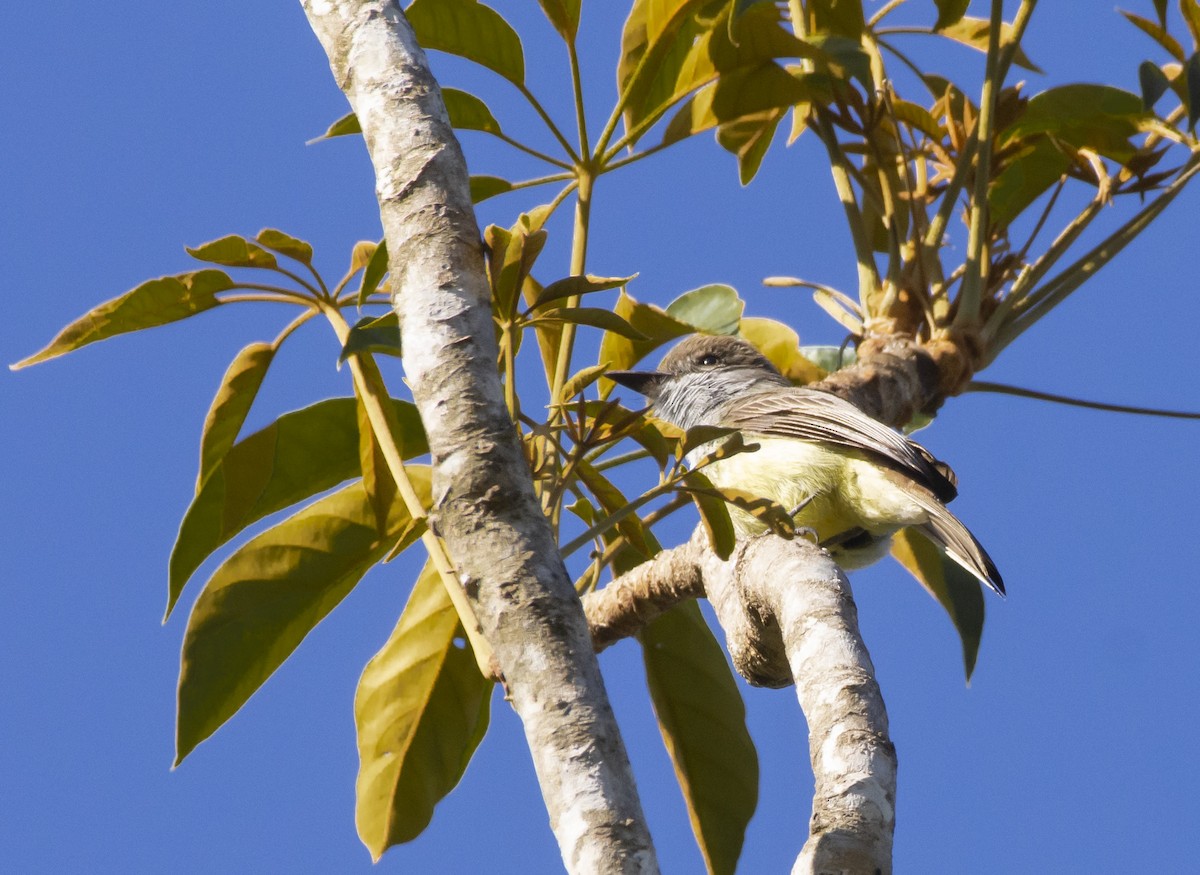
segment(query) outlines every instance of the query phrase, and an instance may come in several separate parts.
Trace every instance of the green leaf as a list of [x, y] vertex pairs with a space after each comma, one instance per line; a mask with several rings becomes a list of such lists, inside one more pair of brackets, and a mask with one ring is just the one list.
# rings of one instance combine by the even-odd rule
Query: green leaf
[[722, 284], [710, 284], [684, 293], [673, 300], [666, 309], [666, 313], [680, 322], [687, 323], [697, 330], [713, 334], [727, 335], [736, 333], [744, 308], [744, 302], [733, 287]]
[[229, 235], [195, 247], [184, 247], [187, 253], [198, 260], [224, 266], [271, 269], [277, 266], [276, 258], [264, 248], [239, 235]]
[[890, 106], [895, 119], [924, 134], [939, 143], [946, 135], [946, 130], [928, 110], [918, 104], [898, 99], [891, 102]]
[[1159, 18], [1163, 23], [1156, 23], [1138, 15], [1122, 10], [1118, 10], [1133, 24], [1149, 36], [1178, 61], [1185, 62], [1186, 54], [1181, 44], [1165, 30], [1165, 15]]
[[797, 141], [809, 127], [809, 120], [811, 112], [811, 104], [807, 103], [801, 103], [793, 107], [791, 113], [792, 122], [790, 126], [788, 137], [785, 144], [790, 147], [793, 143]]
[[518, 220], [527, 234], [543, 230], [546, 222], [554, 212], [556, 205], [551, 203], [537, 206], [522, 213]]
[[714, 425], [698, 425], [687, 429], [677, 447], [677, 457], [682, 458], [697, 448], [727, 437], [732, 439], [719, 446], [744, 446], [744, 442], [735, 429]]
[[538, 0], [544, 13], [556, 30], [567, 43], [574, 43], [577, 33], [579, 23], [581, 7], [581, 0]]
[[715, 494], [712, 482], [700, 471], [689, 471], [685, 479], [689, 486], [687, 492], [694, 502], [714, 553], [723, 561], [731, 556], [736, 546], [736, 535], [726, 502], [720, 496]]
[[[627, 105], [626, 126], [646, 128], [687, 95], [698, 91], [688, 106], [675, 116], [663, 141], [668, 144], [689, 135], [714, 126], [792, 106], [801, 101], [833, 99], [827, 73], [814, 74], [798, 69], [786, 71], [774, 62], [786, 58], [807, 58], [824, 70], [837, 63], [813, 41], [799, 41], [785, 24], [783, 14], [776, 4], [758, 3], [745, 7], [729, 6], [709, 24], [701, 19], [683, 27], [671, 37], [673, 45], [653, 77], [632, 90]], [[866, 64], [869, 77], [869, 59], [858, 49]], [[758, 119], [758, 127], [764, 127], [766, 120]], [[736, 26], [730, 15], [738, 15]]]
[[159, 278], [143, 283], [127, 293], [98, 306], [69, 324], [42, 350], [10, 366], [13, 371], [60, 356], [89, 344], [122, 334], [159, 326], [181, 320], [219, 305], [216, 294], [236, 288], [232, 280], [224, 271], [206, 269], [200, 271]]
[[800, 347], [798, 334], [783, 322], [761, 317], [744, 317], [740, 322], [738, 334], [747, 340], [772, 362], [783, 375], [794, 383], [807, 384], [823, 378], [828, 372], [804, 355]]
[[[785, 70], [774, 64], [766, 64], [755, 68], [739, 70], [722, 75], [718, 81], [702, 88], [680, 108], [664, 129], [662, 144], [667, 145], [701, 132], [745, 118], [753, 125], [764, 126], [764, 116], [769, 121], [775, 110], [785, 110], [799, 104], [828, 102], [832, 95], [830, 80], [827, 74]], [[727, 135], [727, 139], [736, 142], [737, 138]]]
[[362, 317], [352, 326], [339, 355], [338, 364], [342, 364], [352, 355], [364, 352], [385, 354], [396, 357], [402, 357], [401, 340], [397, 314], [392, 311], [377, 317]]
[[357, 300], [358, 306], [362, 307], [373, 294], [378, 291], [384, 276], [388, 271], [389, 266], [386, 239], [379, 242], [367, 263], [365, 267]]
[[550, 283], [540, 292], [532, 305], [531, 309], [537, 308], [556, 300], [607, 290], [623, 286], [635, 278], [637, 274], [625, 277], [602, 277], [590, 275], [570, 276]]
[[[635, 114], [635, 119], [656, 118], [692, 91], [717, 80], [735, 74], [746, 75], [765, 66], [777, 66], [772, 62], [784, 58], [822, 58], [823, 54], [813, 46], [796, 38], [783, 24], [782, 12], [773, 4], [758, 4], [745, 11], [736, 26], [737, 40], [731, 39], [728, 19], [731, 11], [730, 6], [711, 24], [702, 29], [699, 39], [689, 46], [687, 53], [677, 71], [671, 66], [651, 85], [644, 99], [642, 114]], [[722, 120], [728, 121], [743, 113], [726, 115]]]
[[301, 240], [276, 229], [264, 228], [256, 236], [255, 240], [262, 246], [275, 252], [289, 257], [306, 265], [311, 266], [313, 255], [313, 248], [308, 242]]
[[1138, 133], [1140, 124], [1152, 117], [1144, 108], [1140, 97], [1130, 92], [1109, 86], [1096, 84], [1072, 84], [1049, 89], [1030, 98], [1023, 114], [999, 136], [1001, 144], [1006, 146], [1042, 133], [1047, 133], [1075, 148], [1089, 148], [1123, 163], [1136, 152], [1128, 139]]
[[773, 0], [734, 0], [730, 5], [729, 15], [731, 24], [730, 35], [731, 39], [738, 39], [740, 33], [739, 26], [746, 14], [756, 7], [767, 2], [773, 2]]
[[[248, 542], [219, 567], [207, 583], [191, 613], [184, 638], [178, 692], [176, 765], [234, 714], [298, 646], [310, 631], [344, 598], [370, 567], [380, 560], [392, 542], [377, 532], [373, 513], [361, 483], [355, 483], [320, 500]], [[415, 484], [428, 498], [429, 470], [423, 466], [411, 469]], [[409, 522], [407, 512], [398, 503], [388, 531], [399, 532]]]
[[718, 875], [733, 873], [743, 845], [746, 828], [757, 806], [759, 767], [756, 750], [745, 723], [745, 707], [721, 647], [713, 637], [694, 600], [680, 604], [656, 619], [640, 635], [650, 695], [665, 745], [673, 763], [695, 835], [709, 872]]
[[370, 416], [361, 396], [356, 390], [356, 410], [358, 423], [360, 468], [362, 472], [362, 483], [373, 511], [377, 529], [382, 536], [388, 533], [388, 520], [398, 496], [395, 480], [389, 469], [381, 442], [375, 433]]
[[492, 70], [517, 85], [524, 85], [524, 61], [521, 41], [515, 30], [494, 10], [474, 0], [415, 0], [404, 12], [422, 47], [461, 56]]
[[545, 244], [548, 236], [546, 230], [528, 231], [525, 223], [519, 219], [510, 230], [493, 225], [485, 229], [484, 238], [486, 246], [488, 275], [492, 291], [494, 312], [501, 317], [511, 317], [515, 314], [523, 285]]
[[[358, 355], [357, 364], [362, 379], [354, 382], [359, 434], [359, 452], [363, 481], [374, 509], [379, 530], [383, 532], [398, 492], [395, 476], [384, 453], [383, 444], [396, 444], [403, 459], [406, 433], [412, 428], [401, 419], [397, 405], [387, 403], [388, 391], [377, 363], [370, 353]], [[371, 420], [365, 401], [369, 398], [378, 399], [385, 422], [381, 427]], [[387, 562], [403, 548], [398, 547], [389, 552]]]
[[[561, 346], [563, 326], [559, 323], [544, 323], [534, 325], [539, 351], [546, 374], [556, 374], [556, 365]], [[521, 287], [521, 298], [530, 312], [536, 314], [539, 308], [535, 304], [544, 289], [533, 277], [527, 277]], [[518, 302], [514, 301], [514, 312]]]
[[275, 344], [256, 342], [245, 347], [239, 352], [226, 371], [206, 417], [201, 436], [199, 473], [197, 478], [196, 491], [200, 490], [204, 482], [234, 444], [277, 350]]
[[569, 505], [565, 505], [565, 509], [569, 511], [581, 520], [586, 526], [590, 527], [595, 524], [599, 517], [599, 513], [594, 505], [585, 497], [579, 497], [576, 501]]
[[568, 379], [563, 385], [561, 396], [564, 401], [569, 401], [593, 383], [608, 370], [605, 365], [593, 365], [582, 369]]
[[870, 54], [866, 52], [858, 38], [834, 34], [814, 34], [809, 40], [822, 51], [823, 65], [831, 74], [844, 81], [857, 80], [869, 94], [874, 88]]
[[945, 555], [929, 540], [912, 528], [902, 530], [895, 536], [891, 553], [946, 610], [961, 639], [965, 673], [968, 683], [975, 667], [984, 624], [985, 610], [982, 588], [978, 581], [956, 562]]
[[933, 30], [940, 30], [956, 23], [965, 16], [970, 0], [934, 0], [938, 10], [938, 17]]
[[1179, 8], [1185, 24], [1192, 38], [1194, 45], [1200, 46], [1200, 3], [1195, 0], [1179, 0]]
[[[643, 416], [638, 422], [635, 430], [630, 433], [629, 437], [650, 453], [661, 469], [665, 468], [671, 457], [671, 451], [666, 438], [658, 423], [653, 422]], [[665, 428], [669, 427], [664, 422], [660, 424]]]
[[442, 88], [442, 95], [451, 124], [455, 128], [465, 130], [475, 130], [498, 135], [502, 133], [500, 125], [483, 100], [467, 92], [452, 88]]
[[1190, 57], [1184, 68], [1184, 74], [1187, 90], [1188, 124], [1189, 130], [1193, 131], [1200, 118], [1200, 51]]
[[456, 646], [455, 639], [462, 634], [456, 614], [437, 572], [427, 563], [416, 583], [396, 627], [382, 649], [367, 663], [356, 690], [354, 706], [360, 764], [356, 787], [356, 823], [360, 837], [376, 861], [390, 847], [416, 838], [430, 822], [435, 805], [456, 786], [487, 728], [492, 682], [481, 676], [469, 648]]
[[499, 177], [488, 175], [473, 175], [469, 177], [470, 194], [473, 204], [477, 204], [493, 197], [513, 190], [513, 184], [507, 180]]
[[1153, 4], [1155, 8], [1160, 25], [1165, 28], [1166, 26], [1167, 4], [1168, 0], [1153, 0]]
[[801, 346], [800, 353], [827, 373], [832, 373], [856, 363], [856, 350], [852, 347], [846, 347], [826, 345]]
[[744, 186], [749, 185], [759, 170], [772, 142], [779, 123], [785, 113], [786, 109], [775, 109], [746, 116], [719, 126], [717, 132], [717, 143], [737, 158], [740, 184]]
[[789, 510], [771, 499], [760, 496], [746, 490], [728, 487], [689, 487], [685, 490], [694, 495], [701, 495], [720, 500], [754, 519], [761, 527], [789, 540], [795, 537], [796, 531]]
[[361, 270], [365, 269], [374, 255], [378, 248], [378, 244], [373, 241], [363, 240], [358, 242], [352, 247], [349, 268], [347, 276], [351, 276]]
[[336, 137], [350, 135], [358, 135], [362, 133], [361, 126], [355, 113], [351, 112], [332, 123], [323, 134], [309, 141], [309, 144]]
[[696, 12], [713, 4], [713, 0], [635, 0], [622, 32], [621, 55], [617, 70], [618, 88], [623, 98], [626, 128], [631, 129], [647, 118], [654, 109], [661, 109], [672, 93], [681, 69], [693, 47], [706, 28], [696, 20]]
[[1169, 80], [1158, 65], [1150, 61], [1143, 61], [1138, 67], [1139, 81], [1143, 106], [1147, 110], [1151, 110], [1155, 104], [1168, 89], [1170, 85]]
[[1002, 228], [1007, 226], [1066, 173], [1071, 164], [1071, 158], [1049, 138], [1039, 136], [1022, 146], [1020, 150], [1006, 157], [1005, 165], [989, 186], [988, 199], [991, 221], [997, 226]]
[[[986, 53], [988, 45], [990, 29], [990, 22], [986, 19], [965, 16], [958, 21], [939, 30], [940, 34], [962, 44]], [[1037, 73], [1044, 72], [1030, 60], [1022, 48], [1018, 47], [1012, 59], [1019, 66]], [[1001, 40], [1002, 46], [1011, 42], [1013, 35], [1012, 24], [1004, 23], [1001, 29]]]
[[[606, 333], [601, 341], [598, 363], [607, 365], [614, 370], [629, 369], [650, 352], [669, 341], [692, 332], [691, 326], [674, 318], [657, 306], [636, 301], [622, 290], [613, 311], [648, 339], [639, 341], [614, 333]], [[602, 396], [606, 396], [614, 384], [610, 382], [607, 391], [602, 391]]]
[[1151, 61], [1142, 61], [1138, 68], [1138, 83], [1141, 87], [1141, 105], [1146, 109], [1153, 109], [1159, 98], [1163, 96], [1171, 84], [1170, 80], [1158, 65]]
[[865, 27], [862, 0], [810, 0], [806, 5], [809, 17], [809, 32], [815, 34], [830, 33], [857, 40]]
[[[329, 399], [284, 415], [271, 424], [234, 445], [214, 467], [186, 512], [170, 558], [168, 618], [187, 580], [212, 552], [253, 522], [361, 474], [355, 398]], [[402, 456], [409, 459], [429, 451], [418, 413], [411, 403], [393, 400], [401, 426]]]
[[[580, 460], [576, 466], [579, 478], [593, 495], [606, 513], [611, 516], [619, 513], [630, 503], [617, 487], [590, 463]], [[662, 549], [652, 532], [645, 525], [637, 513], [628, 513], [614, 523], [615, 527], [626, 539], [633, 548], [647, 558], [657, 555]]]
[[562, 307], [543, 311], [528, 321], [532, 324], [548, 322], [570, 323], [595, 327], [610, 333], [636, 341], [645, 341], [647, 337], [614, 312], [600, 308], [580, 307]]

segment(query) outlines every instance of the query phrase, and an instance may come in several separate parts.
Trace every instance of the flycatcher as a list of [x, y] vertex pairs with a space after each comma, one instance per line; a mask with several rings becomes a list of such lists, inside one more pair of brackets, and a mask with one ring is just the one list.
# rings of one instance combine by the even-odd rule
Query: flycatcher
[[[958, 494], [954, 473], [920, 445], [863, 413], [854, 405], [832, 394], [792, 385], [759, 351], [739, 337], [694, 335], [678, 344], [663, 360], [657, 372], [620, 371], [607, 373], [608, 378], [647, 397], [656, 415], [684, 430], [703, 424], [739, 430], [746, 441], [761, 445], [757, 451], [743, 452], [712, 463], [703, 471], [716, 486], [736, 488], [770, 499], [795, 513], [795, 524], [815, 530], [819, 542], [846, 569], [865, 567], [887, 554], [892, 536], [903, 527], [914, 526], [981, 582], [1003, 596], [1004, 586], [998, 569], [975, 537], [944, 505]], [[764, 531], [764, 525], [750, 514], [730, 506], [736, 530], [743, 535]], [[713, 444], [693, 450], [687, 461], [692, 464], [712, 450]]]

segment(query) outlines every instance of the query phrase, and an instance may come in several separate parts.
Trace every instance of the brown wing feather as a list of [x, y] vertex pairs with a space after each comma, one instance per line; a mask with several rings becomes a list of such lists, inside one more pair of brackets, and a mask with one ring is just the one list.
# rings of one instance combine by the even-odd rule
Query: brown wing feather
[[980, 581], [1001, 596], [1006, 595], [1003, 580], [995, 564], [984, 548], [966, 526], [945, 507], [930, 497], [923, 502], [929, 514], [929, 521], [917, 528]]
[[797, 387], [786, 388], [775, 387], [769, 392], [749, 395], [733, 402], [723, 413], [721, 425], [759, 434], [778, 436], [838, 446], [859, 451], [898, 471], [932, 492], [942, 503], [952, 500], [957, 494], [956, 482], [952, 471], [921, 446], [865, 414], [849, 402], [828, 393]]

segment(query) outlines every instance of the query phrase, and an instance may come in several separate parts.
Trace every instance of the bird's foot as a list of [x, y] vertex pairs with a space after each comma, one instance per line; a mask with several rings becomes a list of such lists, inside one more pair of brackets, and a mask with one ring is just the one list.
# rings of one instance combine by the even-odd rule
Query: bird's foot
[[809, 540], [814, 544], [820, 546], [820, 540], [817, 532], [814, 528], [806, 526], [795, 528], [795, 535]]

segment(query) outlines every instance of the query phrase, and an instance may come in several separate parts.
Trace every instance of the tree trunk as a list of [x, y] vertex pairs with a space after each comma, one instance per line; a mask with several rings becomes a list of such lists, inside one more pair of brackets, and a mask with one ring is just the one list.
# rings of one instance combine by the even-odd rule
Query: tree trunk
[[540, 510], [514, 428], [504, 406], [480, 238], [470, 198], [466, 166], [423, 53], [398, 5], [384, 0], [303, 0], [304, 9], [360, 122], [376, 175], [376, 187], [390, 258], [393, 298], [404, 342], [404, 364], [430, 444], [433, 467], [434, 505], [430, 520], [445, 543], [501, 670], [512, 705], [522, 720], [547, 808], [566, 868], [573, 873], [658, 871], [627, 757], [602, 682], [584, 618], [550, 526]]

